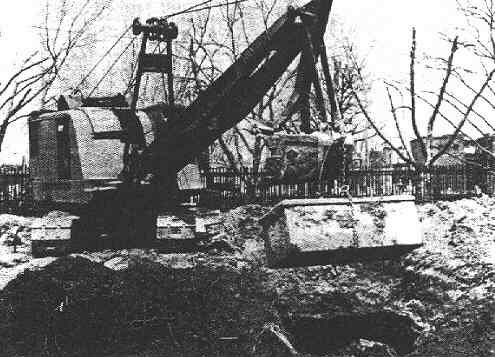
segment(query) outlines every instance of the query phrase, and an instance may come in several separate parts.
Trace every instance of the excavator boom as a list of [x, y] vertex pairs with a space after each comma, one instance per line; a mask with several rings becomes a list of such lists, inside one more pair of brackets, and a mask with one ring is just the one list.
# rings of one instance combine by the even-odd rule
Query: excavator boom
[[314, 0], [299, 9], [289, 7], [288, 11], [252, 42], [233, 64], [186, 109], [172, 129], [160, 136], [148, 149], [152, 157], [152, 170], [158, 177], [173, 176], [196, 155], [203, 151], [224, 133], [242, 120], [262, 98], [305, 47], [309, 38], [312, 48], [319, 48], [326, 28], [332, 3], [332, 0]]

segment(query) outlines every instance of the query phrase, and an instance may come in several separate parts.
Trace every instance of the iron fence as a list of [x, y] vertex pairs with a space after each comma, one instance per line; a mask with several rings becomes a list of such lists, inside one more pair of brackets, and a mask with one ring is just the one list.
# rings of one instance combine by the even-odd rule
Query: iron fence
[[353, 197], [388, 196], [402, 194], [414, 195], [418, 202], [437, 200], [448, 200], [476, 195], [482, 192], [489, 194], [495, 193], [495, 170], [477, 167], [472, 165], [458, 165], [445, 167], [436, 167], [420, 172], [409, 167], [392, 167], [376, 169], [367, 169], [351, 170], [343, 177], [338, 180], [327, 181], [314, 178], [297, 181], [287, 181], [274, 178], [266, 171], [256, 172], [251, 169], [245, 169], [238, 172], [224, 168], [216, 168], [202, 172], [202, 180], [205, 191], [199, 198], [213, 205], [235, 205], [249, 203], [272, 203], [288, 198], [341, 197], [348, 193]]
[[[457, 165], [459, 166], [435, 167], [422, 173], [408, 167], [392, 167], [388, 168], [351, 170], [338, 180], [321, 180], [314, 178], [297, 181], [290, 181], [274, 178], [269, 172], [247, 169], [236, 171], [224, 168], [214, 168], [201, 172], [202, 190], [194, 196], [194, 200], [215, 207], [228, 207], [249, 203], [271, 204], [287, 198], [343, 197], [348, 193], [353, 197], [385, 196], [403, 194], [415, 195], [417, 202], [437, 200], [448, 200], [476, 195], [482, 192], [490, 195], [495, 194], [495, 169], [480, 168], [472, 165]], [[0, 213], [22, 213], [31, 207], [31, 191], [28, 166], [0, 166]]]
[[0, 213], [23, 213], [30, 205], [31, 196], [30, 191], [30, 184], [29, 169], [26, 165], [20, 166], [2, 165], [4, 166], [0, 166]]

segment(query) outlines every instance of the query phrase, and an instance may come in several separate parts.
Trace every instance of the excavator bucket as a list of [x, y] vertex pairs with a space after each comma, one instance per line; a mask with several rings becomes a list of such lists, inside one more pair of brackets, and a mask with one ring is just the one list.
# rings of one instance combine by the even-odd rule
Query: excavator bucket
[[396, 258], [420, 246], [422, 242], [418, 216], [413, 196], [397, 196], [347, 199], [343, 198], [296, 199], [285, 200], [277, 205], [261, 219], [264, 230], [265, 247], [269, 266], [275, 268], [336, 264], [343, 264], [366, 261]]

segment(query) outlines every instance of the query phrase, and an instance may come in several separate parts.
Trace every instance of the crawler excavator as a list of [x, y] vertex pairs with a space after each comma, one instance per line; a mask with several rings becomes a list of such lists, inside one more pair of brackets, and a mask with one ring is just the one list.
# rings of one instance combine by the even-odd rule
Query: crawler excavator
[[[322, 59], [323, 73], [329, 73], [323, 39], [333, 0], [313, 0], [300, 8], [291, 7], [243, 51], [234, 63], [186, 108], [174, 104], [172, 58], [173, 41], [178, 33], [176, 25], [165, 18], [151, 18], [143, 24], [137, 19], [133, 25], [133, 33], [142, 37], [133, 96], [130, 107], [120, 106], [101, 108], [81, 107], [34, 116], [30, 119], [30, 133], [50, 129], [48, 122], [55, 121], [58, 141], [53, 150], [70, 150], [72, 162], [61, 161], [58, 166], [59, 173], [79, 159], [80, 178], [91, 177], [92, 186], [82, 179], [74, 189], [74, 179], [69, 183], [71, 190], [84, 190], [84, 197], [75, 218], [65, 231], [60, 223], [53, 231], [58, 237], [50, 237], [45, 226], [33, 229], [33, 250], [46, 253], [56, 240], [64, 241], [63, 252], [101, 246], [101, 241], [110, 241], [113, 248], [154, 246], [157, 240], [157, 218], [161, 210], [175, 206], [177, 193], [177, 173], [228, 130], [243, 120], [293, 62], [299, 57], [295, 86], [278, 126], [299, 108], [307, 108], [308, 92], [314, 86], [320, 114], [325, 118], [326, 112], [316, 66], [318, 58]], [[274, 266], [310, 265], [390, 256], [391, 251], [400, 253], [418, 246], [420, 239], [417, 230], [414, 203], [409, 196], [357, 201], [345, 197], [340, 199], [290, 200], [277, 205], [263, 220], [267, 252], [270, 264]], [[166, 73], [168, 80], [168, 104], [141, 109], [137, 108], [141, 77], [144, 72]], [[49, 181], [41, 170], [33, 170], [35, 197], [57, 196], [55, 180]], [[147, 54], [147, 44], [154, 41], [166, 42], [167, 54]], [[329, 98], [332, 105], [332, 126], [337, 127], [331, 84], [327, 77]], [[309, 131], [309, 111], [301, 111], [303, 130]], [[116, 156], [121, 160], [118, 174], [107, 167]], [[67, 143], [62, 139], [65, 128], [60, 118], [70, 118]], [[400, 213], [406, 211], [410, 216], [404, 227], [399, 226]], [[37, 143], [32, 161], [40, 151], [51, 146]], [[111, 174], [90, 176], [97, 168]], [[73, 159], [74, 150], [79, 150], [81, 157]], [[59, 192], [60, 201], [71, 200]], [[84, 137], [85, 129], [93, 134], [89, 138]], [[71, 140], [75, 142], [77, 149], [70, 149]], [[69, 135], [73, 129], [75, 139]], [[317, 219], [307, 219], [314, 214]]]

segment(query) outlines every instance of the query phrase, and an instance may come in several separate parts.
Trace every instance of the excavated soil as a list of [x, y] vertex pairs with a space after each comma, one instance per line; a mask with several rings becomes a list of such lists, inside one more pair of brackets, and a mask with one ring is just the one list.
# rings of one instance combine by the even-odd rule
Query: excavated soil
[[0, 354], [7, 356], [246, 356], [326, 356], [330, 357], [373, 356], [495, 356], [495, 200], [488, 197], [450, 202], [440, 202], [418, 206], [426, 244], [398, 261], [273, 270], [266, 267], [257, 219], [268, 209], [254, 205], [237, 208], [224, 215], [225, 232], [217, 237], [199, 253], [166, 255], [152, 250], [128, 250], [85, 253], [43, 261], [31, 258], [25, 248], [18, 264], [10, 257], [12, 235], [24, 235], [23, 244], [29, 241], [28, 219], [0, 215], [0, 237], [3, 251], [0, 277], [4, 277], [0, 298]]
[[50, 264], [41, 271], [25, 273], [9, 283], [1, 294], [2, 343], [0, 349], [14, 355], [38, 356], [43, 354], [56, 355], [90, 356], [133, 352], [152, 347], [167, 356], [233, 355], [246, 355], [250, 353], [255, 338], [265, 323], [278, 320], [268, 303], [270, 299], [260, 284], [259, 272], [252, 271], [249, 267], [239, 267], [235, 261], [204, 265], [198, 261], [193, 269], [173, 269], [147, 259], [134, 261], [127, 269], [116, 271], [81, 257], [65, 257]]

